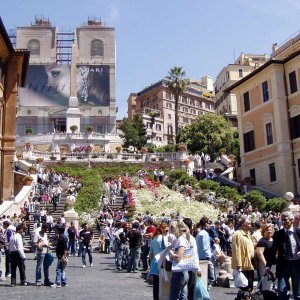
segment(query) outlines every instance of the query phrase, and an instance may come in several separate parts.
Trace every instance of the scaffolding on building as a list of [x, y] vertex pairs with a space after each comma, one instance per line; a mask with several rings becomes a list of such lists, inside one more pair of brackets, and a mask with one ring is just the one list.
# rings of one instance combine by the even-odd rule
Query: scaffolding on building
[[58, 65], [67, 64], [71, 64], [72, 48], [72, 46], [74, 42], [74, 32], [70, 30], [66, 31], [62, 29], [62, 30], [57, 32], [56, 39], [56, 62]]

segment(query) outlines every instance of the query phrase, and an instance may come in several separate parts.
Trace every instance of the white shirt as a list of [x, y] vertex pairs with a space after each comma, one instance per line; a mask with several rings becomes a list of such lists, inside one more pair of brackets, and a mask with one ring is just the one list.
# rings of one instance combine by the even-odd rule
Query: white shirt
[[10, 252], [17, 251], [19, 252], [21, 258], [25, 258], [25, 254], [24, 252], [22, 236], [18, 233], [17, 233], [11, 237], [9, 244], [9, 250]]
[[111, 235], [110, 230], [110, 229], [107, 225], [106, 227], [102, 228], [101, 233], [104, 237], [104, 239], [111, 239], [110, 233]]
[[[37, 231], [35, 234], [34, 239], [34, 243], [37, 243], [41, 245], [39, 246], [47, 245], [48, 247], [48, 241], [47, 234], [45, 233], [40, 232], [42, 231]], [[47, 251], [47, 247], [41, 247], [42, 249], [43, 250], [37, 249], [38, 254], [39, 253], [46, 253]]]

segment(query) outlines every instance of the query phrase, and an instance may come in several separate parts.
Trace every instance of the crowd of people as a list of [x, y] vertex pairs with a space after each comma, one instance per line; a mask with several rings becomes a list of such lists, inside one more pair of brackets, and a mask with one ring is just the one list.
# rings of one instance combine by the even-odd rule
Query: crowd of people
[[[217, 284], [216, 269], [224, 267], [226, 262], [232, 260], [233, 277], [241, 273], [247, 278], [247, 284], [241, 288], [242, 292], [253, 291], [254, 271], [258, 272], [259, 288], [263, 291], [278, 291], [280, 299], [287, 299], [292, 292], [295, 300], [300, 298], [300, 212], [262, 213], [245, 200], [241, 201], [235, 212], [231, 211], [221, 213], [215, 222], [203, 216], [196, 225], [188, 217], [175, 213], [168, 216], [163, 213], [158, 220], [148, 211], [143, 215], [139, 214], [129, 223], [127, 212], [130, 196], [122, 187], [121, 177], [105, 182], [105, 192], [102, 198], [102, 207], [97, 218], [97, 228], [99, 232], [98, 251], [109, 255], [114, 252], [116, 270], [135, 273], [146, 272], [153, 282], [153, 299], [161, 299], [160, 295], [165, 295], [165, 299], [173, 300], [182, 299], [193, 299], [197, 279], [207, 273], [208, 291]], [[81, 183], [65, 174], [57, 174], [52, 171], [46, 171], [46, 176], [40, 175], [33, 196], [23, 208], [23, 215], [19, 218], [15, 215], [11, 218], [3, 216], [0, 225], [0, 244], [5, 256], [5, 277], [11, 276], [11, 285], [16, 286], [16, 269], [19, 268], [21, 284], [26, 286], [25, 263], [25, 255], [23, 243], [23, 233], [32, 234], [32, 243], [36, 256], [36, 286], [42, 286], [42, 268], [44, 277], [44, 285], [56, 288], [67, 285], [66, 266], [70, 255], [81, 257], [83, 269], [87, 266], [86, 255], [88, 255], [89, 265], [93, 267], [93, 246], [96, 242], [93, 229], [86, 223], [82, 224], [80, 231], [73, 222], [67, 225], [63, 215], [56, 220], [51, 221], [48, 204], [51, 200], [43, 195], [64, 186], [67, 194], [75, 197], [81, 187]], [[50, 248], [56, 248], [57, 263], [55, 283], [50, 281], [49, 272], [52, 258]], [[277, 258], [276, 273], [277, 281], [268, 280], [272, 275], [276, 256]], [[198, 261], [205, 261], [207, 265], [207, 272], [201, 272]], [[116, 207], [116, 197], [123, 197], [123, 208]], [[189, 267], [181, 265], [187, 256], [193, 259]], [[55, 246], [51, 245], [49, 238], [54, 231], [56, 239]], [[28, 226], [32, 217], [35, 225], [31, 231]], [[30, 201], [35, 204], [33, 210], [29, 208]], [[158, 172], [156, 180], [160, 180]], [[144, 187], [139, 183], [139, 189]], [[60, 195], [65, 189], [61, 188]], [[61, 198], [57, 194], [53, 197]]]

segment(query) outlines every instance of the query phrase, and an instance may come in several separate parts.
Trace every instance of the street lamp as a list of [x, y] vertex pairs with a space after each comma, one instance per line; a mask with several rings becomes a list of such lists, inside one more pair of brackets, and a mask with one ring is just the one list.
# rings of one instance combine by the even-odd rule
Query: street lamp
[[11, 193], [10, 200], [15, 200], [14, 191], [14, 177], [15, 165], [15, 161], [12, 161], [10, 162], [11, 166], [12, 174], [11, 189]]
[[87, 147], [87, 151], [88, 165], [89, 170], [91, 168], [90, 157], [91, 147], [89, 144]]

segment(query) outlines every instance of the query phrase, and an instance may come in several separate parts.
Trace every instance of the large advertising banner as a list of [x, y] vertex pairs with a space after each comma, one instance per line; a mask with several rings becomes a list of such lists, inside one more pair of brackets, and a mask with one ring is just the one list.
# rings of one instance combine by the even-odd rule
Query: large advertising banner
[[70, 95], [70, 65], [29, 65], [27, 75], [26, 86], [20, 89], [20, 106], [68, 106], [68, 102]]
[[110, 91], [109, 87], [110, 83], [109, 76], [109, 65], [77, 65], [77, 94], [79, 105], [84, 105], [86, 104], [96, 106], [110, 106]]

